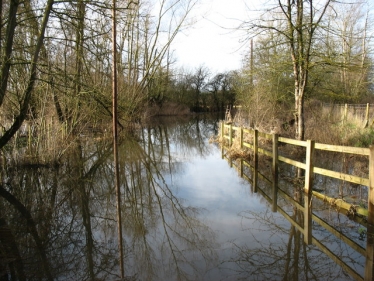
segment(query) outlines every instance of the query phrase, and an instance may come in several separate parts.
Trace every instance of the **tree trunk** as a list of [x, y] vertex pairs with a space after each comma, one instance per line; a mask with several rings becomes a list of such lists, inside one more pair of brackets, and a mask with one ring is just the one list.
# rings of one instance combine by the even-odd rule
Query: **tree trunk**
[[19, 4], [19, 0], [10, 1], [9, 14], [7, 19], [8, 23], [6, 31], [5, 46], [5, 53], [2, 59], [1, 73], [0, 80], [1, 78], [0, 85], [0, 106], [2, 105], [5, 95], [7, 88], [11, 64], [11, 59], [13, 47], [13, 43], [16, 25], [17, 11]]
[[[38, 36], [37, 42], [34, 54], [31, 63], [30, 75], [28, 81], [25, 91], [19, 114], [15, 119], [10, 129], [6, 131], [4, 135], [0, 139], [0, 149], [5, 146], [8, 142], [18, 130], [21, 126], [26, 117], [29, 106], [34, 88], [35, 83], [37, 79], [37, 64], [39, 60], [39, 55], [42, 48], [44, 42], [45, 32], [54, 1], [55, 0], [48, 0], [44, 13], [39, 38]], [[0, 105], [5, 95], [7, 81], [4, 82], [5, 76], [8, 80], [8, 74], [3, 76], [4, 66], [3, 67], [1, 77], [0, 101]]]
[[295, 127], [296, 131], [295, 134], [295, 138], [298, 140], [304, 140], [305, 131], [304, 118], [304, 90], [300, 87], [295, 89]]

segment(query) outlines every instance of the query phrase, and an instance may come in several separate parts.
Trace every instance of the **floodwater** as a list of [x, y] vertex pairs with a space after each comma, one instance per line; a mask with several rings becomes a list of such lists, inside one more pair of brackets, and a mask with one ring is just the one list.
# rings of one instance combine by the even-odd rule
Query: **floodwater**
[[[259, 193], [253, 193], [250, 183], [239, 176], [237, 171], [222, 155], [220, 145], [208, 140], [219, 132], [218, 119], [196, 116], [184, 119], [160, 118], [138, 130], [136, 138], [122, 136], [119, 151], [120, 164], [121, 204], [125, 280], [352, 280], [356, 280], [346, 270], [314, 245], [306, 245], [303, 241], [303, 236], [280, 212], [271, 212], [271, 204]], [[99, 137], [83, 137], [80, 141], [72, 144], [62, 163], [56, 166], [42, 165], [8, 165], [3, 167], [0, 200], [0, 280], [120, 280], [116, 199], [113, 177], [112, 147], [110, 141]], [[314, 226], [313, 235], [363, 277], [365, 260], [337, 238], [321, 227]], [[360, 244], [366, 245], [358, 230], [359, 226], [328, 209], [322, 211], [335, 225], [344, 226]], [[300, 216], [288, 203], [281, 201], [282, 206], [296, 219]], [[263, 182], [263, 190], [268, 189]]]

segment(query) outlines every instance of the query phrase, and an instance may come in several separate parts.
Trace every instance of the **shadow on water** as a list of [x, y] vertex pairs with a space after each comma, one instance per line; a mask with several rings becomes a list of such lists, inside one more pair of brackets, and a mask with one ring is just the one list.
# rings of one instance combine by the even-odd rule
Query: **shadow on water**
[[[268, 183], [259, 181], [259, 188], [264, 194], [250, 192], [251, 186], [243, 180], [219, 158], [220, 150], [216, 144], [209, 144], [208, 139], [219, 132], [218, 119], [196, 116], [192, 118], [160, 118], [140, 128], [135, 137], [122, 136], [119, 149], [120, 173], [126, 280], [334, 280], [352, 280], [349, 274], [317, 246], [303, 244], [303, 236], [298, 226], [290, 223], [282, 214], [271, 212], [271, 204], [267, 200]], [[116, 203], [113, 172], [112, 145], [111, 140], [86, 136], [72, 143], [69, 151], [59, 165], [53, 166], [16, 163], [7, 155], [1, 171], [0, 196], [0, 280], [119, 280], [119, 261], [117, 240]], [[313, 230], [317, 240], [326, 245], [359, 272], [363, 270], [364, 261], [337, 238], [321, 227], [314, 225]], [[285, 200], [279, 199], [279, 206], [299, 224], [303, 225], [303, 213]], [[345, 224], [354, 229], [355, 224], [332, 211], [324, 209], [325, 219], [339, 228]], [[296, 191], [292, 196], [296, 201], [301, 199]]]

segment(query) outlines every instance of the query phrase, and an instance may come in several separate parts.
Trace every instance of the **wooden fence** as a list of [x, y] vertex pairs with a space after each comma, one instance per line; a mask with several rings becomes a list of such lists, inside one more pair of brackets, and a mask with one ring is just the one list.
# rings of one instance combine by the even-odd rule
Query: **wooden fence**
[[[227, 139], [230, 148], [235, 140], [239, 142], [240, 148], [248, 148], [252, 150], [253, 154], [253, 177], [251, 181], [255, 192], [257, 191], [259, 172], [258, 174], [259, 153], [272, 157], [272, 211], [277, 212], [277, 197], [279, 192], [278, 187], [278, 171], [279, 162], [283, 162], [301, 169], [305, 170], [304, 195], [304, 206], [296, 206], [300, 209], [304, 211], [304, 227], [300, 229], [304, 235], [304, 242], [308, 244], [314, 243], [318, 243], [312, 235], [312, 222], [321, 223], [320, 219], [312, 213], [312, 195], [324, 199], [324, 196], [312, 190], [314, 175], [317, 174], [328, 177], [365, 186], [368, 188], [368, 209], [356, 208], [355, 211], [359, 214], [367, 217], [367, 242], [366, 249], [352, 243], [348, 238], [344, 241], [354, 249], [366, 256], [365, 275], [363, 280], [374, 280], [374, 175], [374, 145], [369, 148], [361, 148], [331, 145], [317, 143], [312, 140], [302, 141], [281, 137], [276, 134], [267, 134], [255, 130], [238, 127], [221, 122], [221, 139]], [[314, 157], [316, 150], [342, 153], [346, 153], [368, 157], [369, 169], [368, 177], [361, 177], [318, 167]], [[279, 154], [279, 143], [288, 144], [305, 148], [306, 153], [302, 162], [288, 158]], [[271, 141], [272, 147], [271, 151], [259, 147], [259, 138], [263, 138]], [[245, 141], [245, 139], [252, 139], [251, 143]], [[360, 280], [359, 276], [354, 275], [356, 279]], [[340, 204], [344, 204], [343, 200]]]

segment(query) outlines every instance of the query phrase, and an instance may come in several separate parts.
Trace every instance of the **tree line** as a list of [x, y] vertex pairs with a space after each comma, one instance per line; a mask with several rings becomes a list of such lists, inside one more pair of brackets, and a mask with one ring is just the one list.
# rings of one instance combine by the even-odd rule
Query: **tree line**
[[[47, 119], [54, 126], [64, 126], [72, 133], [85, 124], [110, 120], [112, 115], [111, 108], [111, 35], [112, 3], [108, 1], [86, 1], [82, 0], [72, 1], [15, 1], [1, 2], [0, 19], [1, 24], [0, 37], [1, 62], [0, 77], [0, 99], [2, 134], [0, 138], [0, 148], [4, 146], [16, 133], [25, 121], [38, 124]], [[142, 112], [144, 105], [150, 100], [152, 83], [159, 72], [171, 63], [170, 46], [179, 31], [188, 27], [193, 19], [189, 16], [198, 1], [194, 0], [172, 1], [122, 1], [117, 1], [116, 15], [118, 35], [116, 48], [117, 60], [119, 103], [121, 119], [127, 121]]]
[[235, 83], [236, 76], [238, 75], [236, 71], [229, 71], [216, 74], [212, 74], [211, 70], [202, 65], [193, 70], [177, 69], [170, 73], [161, 70], [152, 80], [150, 86], [150, 94], [149, 98], [152, 103], [161, 104], [168, 102], [174, 102], [187, 106], [191, 112], [212, 112], [223, 111], [225, 108], [234, 106], [236, 100]]
[[245, 65], [241, 73], [241, 88], [238, 92], [240, 103], [248, 107], [250, 111], [258, 113], [253, 118], [262, 119], [261, 112], [273, 116], [281, 110], [286, 110], [295, 122], [295, 137], [300, 140], [304, 139], [305, 131], [305, 118], [304, 114], [306, 101], [313, 99], [326, 102], [337, 103], [348, 103], [367, 102], [373, 99], [373, 71], [372, 43], [373, 35], [372, 6], [369, 1], [359, 1], [355, 2], [327, 0], [322, 1], [286, 0], [268, 2], [262, 6], [260, 15], [242, 22], [238, 29], [242, 31], [247, 42], [252, 42], [250, 50], [245, 60]]
[[[119, 118], [124, 124], [141, 117], [145, 107], [170, 101], [186, 105], [192, 112], [220, 111], [237, 103], [247, 109], [254, 119], [261, 119], [263, 114], [286, 112], [295, 120], [296, 138], [303, 139], [305, 129], [304, 110], [306, 101], [313, 99], [331, 102], [363, 102], [372, 99], [373, 82], [372, 67], [372, 43], [373, 29], [371, 17], [372, 9], [369, 2], [362, 1], [354, 3], [330, 0], [320, 1], [285, 0], [267, 2], [254, 16], [241, 23], [237, 30], [243, 32], [244, 42], [252, 42], [243, 58], [243, 67], [233, 71], [212, 75], [211, 71], [202, 65], [191, 72], [178, 68], [172, 51], [172, 43], [179, 32], [191, 26], [195, 20], [192, 11], [198, 7], [198, 0], [124, 1], [117, 1], [117, 57]], [[2, 2], [0, 13], [0, 43], [1, 57], [0, 80], [0, 122], [3, 133], [0, 137], [0, 148], [9, 142], [25, 121], [38, 125], [47, 118], [53, 126], [63, 126], [73, 133], [88, 124], [110, 121], [112, 115], [111, 102], [111, 1], [22, 1]]]

